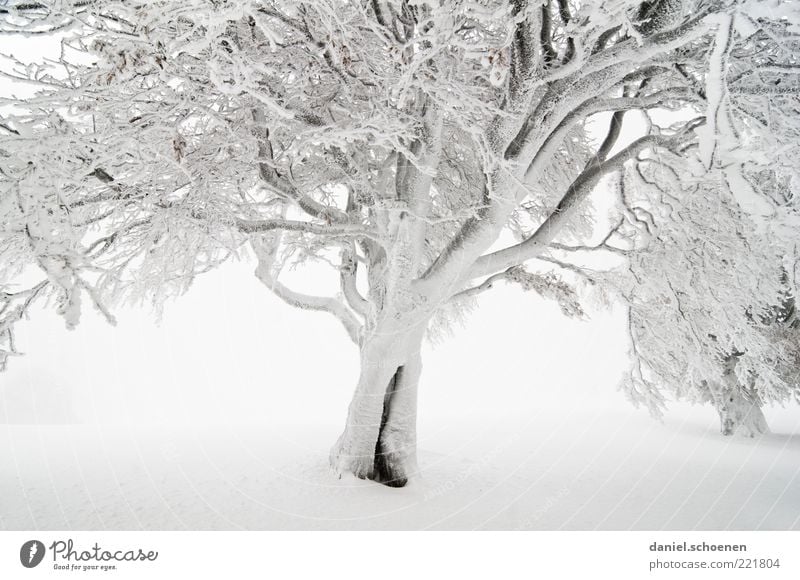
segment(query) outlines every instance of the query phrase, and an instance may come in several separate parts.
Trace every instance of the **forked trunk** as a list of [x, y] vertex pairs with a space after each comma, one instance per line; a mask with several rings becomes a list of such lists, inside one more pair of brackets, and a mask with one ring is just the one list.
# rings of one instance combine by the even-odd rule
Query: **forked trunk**
[[421, 336], [397, 336], [387, 335], [368, 340], [361, 348], [361, 371], [356, 391], [350, 404], [345, 429], [331, 452], [331, 465], [338, 474], [349, 473], [363, 479], [371, 479], [392, 487], [403, 487], [417, 471], [416, 456], [416, 424], [418, 383], [421, 370], [420, 348]]

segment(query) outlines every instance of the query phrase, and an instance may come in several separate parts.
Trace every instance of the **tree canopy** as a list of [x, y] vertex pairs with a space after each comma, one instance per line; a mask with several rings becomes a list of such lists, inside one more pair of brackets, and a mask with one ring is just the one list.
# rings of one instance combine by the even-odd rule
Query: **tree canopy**
[[[52, 299], [69, 326], [78, 323], [81, 303], [89, 301], [111, 319], [114, 305], [123, 299], [161, 299], [184, 292], [196, 276], [248, 251], [259, 260], [257, 274], [270, 290], [292, 305], [336, 315], [353, 341], [362, 346], [387, 317], [420, 310], [426, 326], [434, 313], [452, 316], [502, 279], [557, 301], [567, 315], [582, 316], [581, 300], [598, 287], [628, 305], [632, 366], [625, 388], [633, 400], [658, 412], [666, 392], [702, 400], [709, 381], [720, 380], [732, 355], [741, 382], [752, 380], [764, 401], [800, 397], [792, 366], [799, 358], [792, 313], [777, 323], [775, 312], [797, 294], [800, 131], [800, 5], [785, 0], [401, 0], [235, 1], [205, 0], [134, 2], [59, 0], [51, 2], [8, 2], [0, 8], [0, 39], [57, 38], [59, 56], [31, 64], [2, 47], [0, 78], [36, 89], [30, 97], [0, 99], [0, 277], [4, 282], [0, 311], [1, 363], [14, 351], [13, 326], [37, 299]], [[285, 268], [309, 260], [329, 263], [342, 288], [337, 296], [306, 295], [284, 285], [280, 275]], [[28, 286], [13, 285], [24, 272], [39, 274]]]

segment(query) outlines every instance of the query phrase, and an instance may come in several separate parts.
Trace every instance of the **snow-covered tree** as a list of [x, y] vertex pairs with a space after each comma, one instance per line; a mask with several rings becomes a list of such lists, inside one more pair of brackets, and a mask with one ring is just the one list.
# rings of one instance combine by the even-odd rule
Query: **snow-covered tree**
[[[739, 213], [738, 207], [721, 191], [716, 198], [703, 192], [710, 186], [717, 190], [719, 185], [701, 181], [682, 193], [693, 200], [687, 204], [675, 204], [677, 187], [664, 187], [665, 175], [648, 174], [650, 162], [641, 163], [635, 176], [646, 184], [628, 197], [631, 204], [639, 204], [638, 196], [651, 199], [650, 212], [635, 211], [645, 217], [641, 223], [646, 236], [657, 235], [657, 242], [645, 241], [646, 246], [630, 254], [626, 296], [629, 304], [629, 328], [637, 362], [628, 384], [635, 399], [659, 408], [665, 387], [679, 398], [714, 404], [719, 413], [722, 433], [728, 436], [736, 432], [752, 436], [768, 429], [760, 408], [763, 403], [797, 400], [800, 390], [792, 371], [796, 368], [800, 337], [793, 322], [793, 302], [795, 290], [782, 266], [786, 245], [776, 240], [773, 228], [762, 229]], [[633, 231], [629, 239], [637, 239]]]
[[[659, 409], [665, 388], [693, 398], [732, 372], [769, 400], [797, 393], [769, 362], [787, 358], [761, 320], [782, 297], [781, 268], [794, 273], [798, 224], [797, 181], [800, 6], [784, 0], [347, 0], [23, 1], [10, 1], [0, 8], [0, 37], [58, 36], [60, 56], [34, 65], [3, 54], [1, 77], [37, 88], [34, 96], [0, 101], [0, 186], [3, 358], [14, 351], [13, 326], [38, 299], [50, 299], [72, 326], [87, 299], [110, 318], [114, 303], [131, 298], [161, 299], [182, 293], [196, 276], [247, 250], [257, 258], [256, 277], [287, 304], [336, 316], [361, 354], [361, 372], [343, 433], [330, 454], [334, 469], [400, 487], [415, 471], [415, 425], [421, 342], [434, 321], [457, 315], [498, 282], [514, 283], [557, 301], [566, 315], [582, 315], [581, 297], [598, 285], [624, 298], [630, 307], [633, 366], [627, 389], [633, 400]], [[311, 295], [289, 287], [281, 273], [310, 259], [330, 266], [341, 287], [336, 295]], [[42, 278], [27, 287], [12, 284], [34, 270]], [[724, 361], [737, 357], [731, 372]]]

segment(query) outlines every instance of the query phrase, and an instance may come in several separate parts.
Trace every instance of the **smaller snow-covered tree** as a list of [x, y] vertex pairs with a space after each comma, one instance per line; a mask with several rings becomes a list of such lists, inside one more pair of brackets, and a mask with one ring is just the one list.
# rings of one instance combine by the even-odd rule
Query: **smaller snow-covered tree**
[[[716, 181], [690, 179], [677, 173], [666, 157], [658, 160], [644, 159], [632, 166], [624, 185], [631, 191], [625, 204], [630, 221], [627, 238], [638, 249], [628, 251], [625, 294], [629, 305], [629, 328], [635, 361], [628, 387], [633, 401], [648, 404], [657, 414], [664, 402], [663, 386], [677, 398], [715, 406], [724, 436], [736, 433], [751, 436], [768, 431], [761, 407], [765, 404], [800, 400], [796, 370], [800, 341], [793, 307], [797, 288], [785, 265], [797, 266], [797, 257], [789, 253], [792, 243], [784, 224], [797, 221], [798, 207], [794, 198], [783, 205], [775, 204], [768, 220], [744, 212], [722, 176]], [[675, 204], [679, 190], [691, 203]], [[713, 188], [718, 192], [712, 198], [701, 191]], [[648, 198], [647, 211], [640, 208]]]

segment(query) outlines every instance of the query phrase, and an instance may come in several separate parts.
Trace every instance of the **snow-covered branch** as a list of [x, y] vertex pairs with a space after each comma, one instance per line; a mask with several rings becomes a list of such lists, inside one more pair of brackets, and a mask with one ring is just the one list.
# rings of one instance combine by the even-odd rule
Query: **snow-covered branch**
[[603, 176], [621, 169], [625, 163], [634, 158], [644, 150], [658, 147], [667, 149], [675, 147], [682, 142], [682, 136], [650, 135], [637, 140], [609, 159], [604, 161], [597, 159], [588, 165], [584, 171], [575, 179], [552, 212], [537, 228], [533, 234], [518, 244], [481, 256], [468, 272], [467, 278], [481, 277], [522, 263], [537, 256], [561, 233], [566, 223], [573, 218], [582, 201], [590, 194]]
[[320, 224], [302, 221], [279, 219], [271, 219], [255, 220], [237, 219], [236, 223], [239, 230], [244, 233], [251, 234], [277, 230], [292, 231], [332, 237], [340, 237], [344, 236], [378, 238], [377, 233], [361, 226], [346, 224]]
[[314, 311], [328, 312], [334, 316], [342, 323], [350, 338], [355, 344], [360, 344], [362, 331], [361, 324], [357, 318], [347, 306], [337, 298], [309, 295], [292, 290], [281, 282], [278, 278], [280, 271], [276, 266], [277, 237], [265, 240], [253, 240], [252, 246], [258, 260], [258, 266], [255, 273], [257, 278], [273, 293], [289, 305], [302, 309]]
[[29, 308], [39, 297], [46, 293], [49, 282], [45, 280], [26, 290], [12, 292], [0, 291], [0, 371], [6, 370], [8, 357], [19, 354], [16, 347], [14, 331], [14, 325], [28, 315]]

